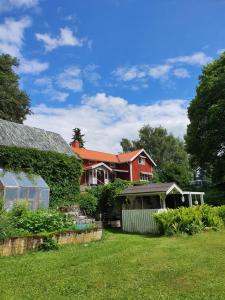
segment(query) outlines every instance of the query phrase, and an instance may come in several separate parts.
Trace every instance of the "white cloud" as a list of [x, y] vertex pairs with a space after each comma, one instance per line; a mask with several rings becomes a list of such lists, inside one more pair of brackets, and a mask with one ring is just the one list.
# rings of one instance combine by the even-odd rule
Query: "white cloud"
[[153, 78], [158, 79], [163, 79], [167, 77], [169, 72], [171, 68], [171, 66], [167, 64], [163, 64], [165, 65], [158, 65], [154, 67], [150, 67], [148, 71], [148, 75]]
[[53, 101], [64, 102], [68, 98], [69, 94], [64, 92], [62, 92], [54, 88], [53, 80], [51, 78], [47, 77], [44, 77], [36, 79], [34, 83], [38, 86], [42, 88], [41, 91], [42, 93], [46, 95]]
[[174, 69], [173, 72], [176, 77], [181, 78], [186, 78], [190, 77], [190, 75], [188, 71], [184, 68], [176, 68], [178, 69]]
[[36, 7], [38, 5], [39, 1], [40, 0], [1, 0], [0, 3], [0, 12], [5, 11], [7, 11], [15, 9], [23, 8], [23, 9]]
[[42, 34], [40, 33], [36, 33], [36, 38], [38, 41], [42, 41], [44, 44], [46, 51], [50, 51], [61, 46], [74, 46], [81, 47], [83, 44], [83, 39], [80, 39], [75, 36], [70, 28], [66, 27], [62, 28], [60, 28], [60, 34], [57, 38], [51, 37], [51, 35], [46, 33]]
[[221, 48], [223, 49], [218, 49], [217, 54], [221, 55], [221, 54], [225, 52], [225, 48]]
[[20, 66], [18, 71], [21, 73], [36, 74], [40, 73], [48, 68], [48, 63], [42, 63], [35, 59], [31, 60], [27, 60], [27, 59], [23, 57], [22, 53], [21, 53], [24, 42], [24, 33], [25, 29], [31, 26], [31, 19], [28, 17], [23, 17], [22, 19], [16, 20], [12, 18], [6, 18], [4, 23], [0, 24], [0, 53], [5, 53], [9, 54], [14, 57], [17, 57], [20, 61]]
[[187, 101], [180, 99], [176, 99], [166, 100], [151, 104], [145, 105], [129, 104], [128, 101], [120, 97], [114, 97], [103, 93], [99, 93], [94, 96], [84, 97], [80, 105], [72, 107], [58, 108], [47, 107], [46, 105], [40, 105], [32, 108], [34, 114], [28, 117], [25, 123], [31, 126], [40, 127], [44, 129], [60, 133], [68, 142], [70, 141], [73, 127], [80, 127], [85, 134], [86, 144], [87, 148], [103, 151], [117, 152], [121, 150], [120, 145], [120, 141], [123, 136], [132, 139], [137, 138], [138, 130], [145, 124], [149, 124], [154, 127], [161, 125], [177, 136], [182, 137], [185, 132], [188, 121], [187, 114]]
[[146, 66], [134, 66], [128, 67], [124, 66], [120, 66], [115, 70], [111, 73], [118, 79], [122, 81], [130, 81], [136, 79], [140, 79], [147, 76], [147, 70]]
[[60, 75], [59, 73], [58, 81], [58, 85], [63, 88], [71, 90], [74, 92], [81, 92], [83, 89], [83, 81], [80, 77], [81, 71], [79, 67], [74, 66], [66, 69]]
[[202, 66], [211, 62], [213, 59], [212, 57], [208, 56], [203, 52], [197, 52], [193, 54], [188, 56], [180, 56], [168, 59], [167, 62], [170, 64], [174, 64], [179, 63], [183, 64], [198, 65]]
[[85, 66], [83, 70], [83, 75], [84, 79], [88, 81], [94, 85], [98, 85], [99, 83], [100, 78], [101, 80], [101, 75], [96, 71], [99, 67], [98, 66], [94, 64], [90, 64], [90, 65]]

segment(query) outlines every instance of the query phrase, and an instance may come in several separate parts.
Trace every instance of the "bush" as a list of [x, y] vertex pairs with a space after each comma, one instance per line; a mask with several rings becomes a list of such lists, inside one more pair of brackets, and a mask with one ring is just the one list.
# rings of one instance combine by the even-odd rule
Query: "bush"
[[182, 207], [177, 209], [169, 210], [167, 212], [156, 214], [154, 215], [155, 219], [159, 225], [160, 231], [162, 234], [169, 235], [184, 233], [191, 235], [199, 232], [206, 228], [206, 227], [210, 227], [216, 230], [220, 229], [223, 225], [222, 219], [219, 216], [215, 208], [205, 205], [203, 206], [196, 206], [189, 208]]
[[54, 238], [50, 237], [46, 237], [43, 242], [39, 247], [38, 249], [41, 251], [43, 251], [58, 250], [59, 248], [59, 246], [57, 242]]
[[12, 217], [12, 219], [14, 223], [16, 228], [24, 230], [35, 234], [45, 232], [50, 232], [59, 231], [69, 227], [73, 224], [72, 218], [63, 214], [63, 213], [52, 210], [51, 211], [43, 210], [37, 210], [35, 211], [28, 211], [23, 214], [19, 217]]
[[218, 215], [222, 220], [225, 226], [225, 205], [224, 205], [222, 206], [221, 206], [214, 208], [216, 210]]
[[97, 203], [97, 198], [95, 196], [88, 192], [83, 192], [79, 194], [78, 194], [76, 198], [75, 199], [76, 202], [79, 203], [81, 210], [85, 212], [87, 215], [91, 215], [96, 211]]
[[79, 187], [81, 171], [81, 163], [73, 156], [69, 156], [65, 154], [51, 151], [43, 151], [36, 149], [24, 148], [20, 148], [12, 146], [4, 146], [0, 145], [0, 167], [6, 170], [21, 171], [32, 174], [37, 174], [43, 177], [43, 178], [49, 186], [50, 190], [50, 207], [57, 207], [73, 203], [75, 194], [79, 193]]

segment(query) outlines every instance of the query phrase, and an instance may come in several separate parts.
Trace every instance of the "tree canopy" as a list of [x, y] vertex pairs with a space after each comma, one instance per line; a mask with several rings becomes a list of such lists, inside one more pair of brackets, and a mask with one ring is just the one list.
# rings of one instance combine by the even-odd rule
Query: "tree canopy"
[[80, 143], [80, 147], [83, 148], [84, 148], [84, 146], [85, 142], [83, 136], [84, 138], [84, 134], [81, 133], [81, 129], [79, 128], [74, 128], [73, 131], [72, 142], [70, 143], [76, 142], [74, 141], [79, 141]]
[[10, 56], [11, 55], [3, 54], [0, 57], [0, 118], [2, 119], [19, 123], [23, 123], [26, 117], [26, 115], [31, 113], [30, 108], [30, 100], [26, 92], [22, 91], [19, 86], [19, 76], [15, 72], [13, 68], [19, 65], [19, 63], [17, 59]]
[[188, 113], [190, 124], [188, 125], [186, 138], [187, 150], [191, 155], [191, 163], [196, 168], [200, 168], [205, 173], [212, 177], [214, 182], [225, 182], [225, 52], [219, 58], [203, 68], [202, 74], [199, 78], [199, 83], [196, 90], [196, 95], [189, 106]]
[[165, 182], [169, 182], [174, 181], [183, 186], [188, 185], [192, 177], [192, 173], [190, 167], [187, 153], [185, 150], [184, 142], [178, 138], [174, 137], [172, 134], [168, 134], [166, 129], [159, 127], [154, 128], [149, 125], [144, 125], [139, 131], [139, 137], [137, 140], [131, 141], [129, 139], [123, 138], [121, 142], [122, 147], [124, 152], [142, 148], [144, 148], [148, 154], [149, 153], [157, 165], [154, 176], [158, 181]]

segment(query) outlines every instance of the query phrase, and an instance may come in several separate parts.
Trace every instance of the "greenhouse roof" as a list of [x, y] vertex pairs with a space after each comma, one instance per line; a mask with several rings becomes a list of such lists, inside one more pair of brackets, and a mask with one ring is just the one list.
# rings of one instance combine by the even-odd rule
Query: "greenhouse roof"
[[9, 171], [6, 171], [2, 169], [0, 169], [0, 184], [1, 182], [4, 187], [32, 187], [49, 189], [48, 185], [47, 184], [41, 176], [37, 175], [29, 175], [22, 172], [17, 173]]
[[44, 129], [35, 128], [16, 123], [0, 119], [0, 145], [13, 146], [29, 148], [34, 148], [45, 151], [55, 151], [60, 153], [64, 153], [71, 156], [76, 156], [72, 151], [66, 141], [62, 138], [60, 134], [48, 131], [42, 130]]

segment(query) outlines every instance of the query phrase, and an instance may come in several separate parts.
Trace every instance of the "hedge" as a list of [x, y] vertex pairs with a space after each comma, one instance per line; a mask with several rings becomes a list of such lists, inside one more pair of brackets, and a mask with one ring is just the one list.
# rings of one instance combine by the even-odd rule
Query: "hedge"
[[20, 148], [12, 146], [0, 146], [0, 167], [6, 170], [21, 171], [32, 174], [37, 174], [43, 177], [43, 178], [50, 187], [50, 207], [64, 206], [62, 205], [73, 203], [75, 196], [79, 191], [79, 183], [81, 172], [81, 164], [76, 157], [52, 151], [44, 151], [36, 149], [26, 148]]

